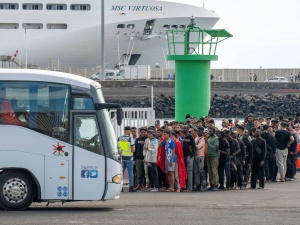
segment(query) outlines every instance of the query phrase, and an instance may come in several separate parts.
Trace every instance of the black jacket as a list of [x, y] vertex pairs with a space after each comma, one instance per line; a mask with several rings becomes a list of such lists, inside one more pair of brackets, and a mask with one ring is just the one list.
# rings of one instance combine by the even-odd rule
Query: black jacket
[[253, 146], [251, 142], [248, 141], [250, 140], [246, 140], [244, 143], [246, 148], [246, 155], [245, 160], [246, 164], [250, 164], [252, 163], [253, 155]]
[[147, 140], [147, 135], [145, 138], [139, 137], [136, 139], [135, 144], [135, 151], [133, 155], [134, 160], [138, 159], [142, 159], [142, 160], [144, 159], [143, 150], [144, 145], [146, 138]]
[[186, 135], [188, 136], [183, 137], [182, 145], [185, 158], [187, 156], [194, 157], [196, 149], [196, 147], [194, 139], [192, 135], [190, 134]]
[[267, 148], [267, 152], [272, 152], [274, 154], [276, 153], [276, 149], [275, 140], [274, 136], [268, 132], [262, 132], [261, 137], [262, 138], [266, 141]]
[[[252, 140], [253, 150], [253, 158], [257, 158], [256, 159], [260, 158], [260, 160], [264, 161], [266, 156], [267, 149], [266, 142], [264, 139], [260, 138], [256, 138]], [[262, 150], [261, 151], [261, 154], [258, 154], [258, 149]]]

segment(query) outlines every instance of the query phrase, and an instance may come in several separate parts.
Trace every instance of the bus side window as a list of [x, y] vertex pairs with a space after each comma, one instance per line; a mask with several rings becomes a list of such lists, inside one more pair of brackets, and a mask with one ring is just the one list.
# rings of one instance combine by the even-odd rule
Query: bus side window
[[2, 101], [0, 115], [1, 113], [1, 120], [3, 124], [11, 125], [26, 126], [29, 124], [27, 122], [23, 122], [17, 118], [17, 117], [12, 107], [11, 102], [7, 99]]

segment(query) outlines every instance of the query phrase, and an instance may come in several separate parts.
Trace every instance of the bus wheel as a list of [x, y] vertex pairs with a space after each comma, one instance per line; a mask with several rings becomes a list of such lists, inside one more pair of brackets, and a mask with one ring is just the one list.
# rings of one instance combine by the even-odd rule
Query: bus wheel
[[7, 171], [0, 174], [0, 208], [7, 210], [24, 210], [28, 208], [32, 203], [35, 197], [36, 189], [33, 183], [31, 178], [25, 173], [20, 171]]

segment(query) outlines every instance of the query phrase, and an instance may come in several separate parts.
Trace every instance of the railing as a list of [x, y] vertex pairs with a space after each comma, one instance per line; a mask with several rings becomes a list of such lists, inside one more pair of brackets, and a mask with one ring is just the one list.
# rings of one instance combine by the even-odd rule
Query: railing
[[121, 127], [117, 125], [116, 114], [116, 110], [110, 110], [109, 112], [111, 119], [112, 124], [117, 138], [122, 135], [123, 135], [123, 128], [126, 126], [135, 127], [139, 128], [145, 126], [150, 126], [155, 124], [155, 111], [150, 108], [122, 108], [123, 114], [123, 119]]

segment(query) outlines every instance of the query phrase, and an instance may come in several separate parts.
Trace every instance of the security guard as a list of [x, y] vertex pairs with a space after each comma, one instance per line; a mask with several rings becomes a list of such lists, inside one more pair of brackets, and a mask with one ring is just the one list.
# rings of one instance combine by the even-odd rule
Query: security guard
[[129, 192], [136, 192], [136, 190], [134, 190], [133, 183], [133, 169], [134, 163], [133, 159], [134, 145], [135, 144], [133, 139], [134, 138], [130, 137], [131, 129], [129, 126], [125, 126], [124, 129], [124, 135], [120, 136], [118, 139], [118, 146], [120, 150], [122, 153], [122, 162], [123, 174], [124, 174], [126, 167], [128, 171], [129, 183], [130, 189], [129, 187]]

